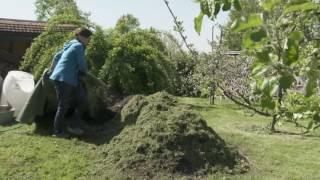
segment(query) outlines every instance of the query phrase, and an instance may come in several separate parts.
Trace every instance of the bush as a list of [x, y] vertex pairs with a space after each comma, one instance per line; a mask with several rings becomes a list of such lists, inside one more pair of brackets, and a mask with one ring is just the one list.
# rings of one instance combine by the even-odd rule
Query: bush
[[174, 88], [174, 84], [173, 80], [174, 74], [173, 68], [169, 61], [166, 60], [163, 54], [164, 48], [162, 42], [157, 38], [156, 33], [151, 31], [138, 29], [138, 30], [131, 31], [123, 34], [117, 33], [114, 36], [112, 46], [112, 50], [108, 53], [108, 57], [104, 65], [100, 71], [100, 78], [121, 92], [128, 94], [133, 94], [138, 93], [149, 94], [161, 90], [165, 90], [172, 92]]
[[99, 27], [97, 25], [95, 33], [92, 35], [91, 40], [87, 48], [86, 53], [86, 59], [88, 64], [88, 68], [91, 73], [96, 76], [98, 76], [100, 70], [104, 64], [106, 60], [108, 53], [108, 52], [111, 48], [111, 42], [107, 41], [106, 37], [107, 37], [103, 30]]
[[67, 32], [57, 29], [58, 25], [65, 24], [74, 25], [74, 29], [75, 29], [86, 24], [72, 16], [66, 15], [56, 16], [51, 18], [45, 28], [45, 31], [35, 39], [30, 48], [28, 48], [21, 64], [20, 69], [24, 71], [30, 72], [34, 75], [35, 79], [39, 79], [43, 72], [46, 68], [50, 67], [53, 58], [56, 52], [63, 48], [63, 44], [68, 41], [74, 38], [73, 32]]

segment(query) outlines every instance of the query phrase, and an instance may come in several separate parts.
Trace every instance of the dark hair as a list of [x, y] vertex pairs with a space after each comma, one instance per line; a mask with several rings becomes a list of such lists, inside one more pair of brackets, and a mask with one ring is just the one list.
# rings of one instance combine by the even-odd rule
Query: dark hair
[[92, 34], [92, 32], [88, 29], [84, 27], [81, 27], [75, 30], [75, 35], [78, 36], [79, 35], [87, 38], [91, 36]]

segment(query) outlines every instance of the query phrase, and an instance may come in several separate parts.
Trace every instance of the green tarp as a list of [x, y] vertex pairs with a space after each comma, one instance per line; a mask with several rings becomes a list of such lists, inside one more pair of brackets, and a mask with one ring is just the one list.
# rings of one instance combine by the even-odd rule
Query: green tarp
[[[53, 82], [48, 78], [46, 70], [38, 81], [32, 94], [25, 104], [18, 116], [16, 120], [19, 122], [29, 124], [33, 123], [37, 116], [45, 116], [45, 115], [56, 111], [57, 105], [57, 100]], [[92, 120], [102, 121], [104, 117], [104, 115], [107, 111], [107, 106], [112, 103], [112, 96], [108, 92], [108, 88], [105, 83], [98, 79], [92, 75], [88, 74], [88, 75], [82, 78], [81, 80], [87, 93], [88, 99], [87, 113]]]

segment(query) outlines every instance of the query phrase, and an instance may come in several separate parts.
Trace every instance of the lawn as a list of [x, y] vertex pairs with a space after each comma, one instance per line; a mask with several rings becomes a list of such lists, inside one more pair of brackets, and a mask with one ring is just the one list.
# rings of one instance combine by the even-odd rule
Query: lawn
[[[217, 174], [209, 175], [208, 179], [300, 179], [320, 179], [320, 174], [319, 170], [320, 164], [320, 133], [317, 131], [306, 136], [296, 135], [300, 130], [295, 128], [291, 125], [284, 124], [277, 128], [284, 132], [270, 135], [266, 128], [271, 119], [261, 116], [252, 114], [228, 101], [218, 101], [216, 105], [209, 105], [206, 99], [194, 98], [179, 98], [179, 103], [184, 104], [191, 104], [196, 110], [200, 112], [209, 125], [229, 144], [239, 149], [242, 154], [246, 156], [250, 164], [250, 169], [248, 173], [237, 175]], [[22, 127], [8, 131], [2, 131], [11, 128], [20, 127], [20, 124], [9, 127], [0, 126], [0, 179], [99, 179], [99, 177], [108, 177], [108, 174], [101, 174], [101, 168], [105, 167], [102, 160], [104, 155], [101, 151], [101, 146], [87, 140], [81, 140], [74, 138], [70, 140], [54, 138], [50, 136], [46, 136], [33, 133], [34, 126], [23, 125]], [[117, 177], [110, 177], [110, 179], [117, 179]]]

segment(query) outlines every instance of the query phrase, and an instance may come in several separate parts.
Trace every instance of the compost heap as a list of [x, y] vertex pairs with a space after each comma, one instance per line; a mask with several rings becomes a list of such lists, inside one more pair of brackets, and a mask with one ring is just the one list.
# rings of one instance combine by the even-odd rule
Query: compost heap
[[172, 178], [177, 176], [203, 176], [207, 174], [222, 170], [226, 171], [230, 173], [244, 172], [247, 167], [246, 163], [237, 151], [228, 147], [224, 141], [214, 130], [209, 127], [199, 114], [192, 112], [192, 107], [185, 105], [178, 104], [175, 97], [164, 92], [160, 92], [149, 96], [143, 96], [139, 95], [135, 96], [124, 106], [119, 115], [113, 121], [121, 121], [123, 128], [119, 132], [110, 142], [102, 147], [102, 154], [106, 157], [102, 160], [105, 167], [100, 168], [103, 171], [109, 171], [112, 177], [148, 178], [163, 177], [163, 175], [168, 175]]

